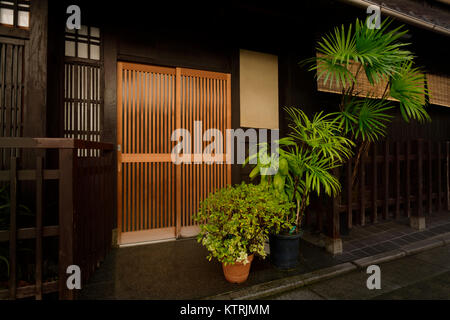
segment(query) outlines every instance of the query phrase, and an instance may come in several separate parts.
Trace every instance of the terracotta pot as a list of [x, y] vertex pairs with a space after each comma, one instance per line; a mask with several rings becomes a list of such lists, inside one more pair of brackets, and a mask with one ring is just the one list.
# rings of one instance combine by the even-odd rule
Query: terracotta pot
[[248, 256], [248, 263], [244, 265], [242, 262], [238, 262], [234, 264], [222, 264], [224, 275], [227, 281], [233, 283], [242, 283], [246, 281], [248, 277], [251, 265], [254, 255], [255, 254], [252, 254]]

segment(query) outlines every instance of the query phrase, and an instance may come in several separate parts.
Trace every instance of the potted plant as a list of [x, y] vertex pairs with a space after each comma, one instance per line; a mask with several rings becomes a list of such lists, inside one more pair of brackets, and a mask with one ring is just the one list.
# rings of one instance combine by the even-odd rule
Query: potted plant
[[246, 281], [255, 254], [263, 258], [266, 256], [264, 245], [270, 230], [280, 230], [286, 228], [286, 217], [290, 212], [291, 204], [273, 193], [271, 189], [264, 185], [242, 184], [236, 186], [224, 188], [209, 196], [201, 205], [199, 210], [194, 219], [201, 223], [198, 241], [209, 250], [208, 260], [215, 258], [222, 263], [224, 275], [227, 281], [234, 283], [240, 283]]
[[[302, 110], [294, 108], [285, 108], [291, 120], [289, 137], [279, 139], [277, 150], [268, 158], [268, 144], [261, 144], [258, 153], [251, 156], [246, 160], [247, 164], [253, 157], [257, 157], [257, 163], [249, 175], [251, 179], [261, 175], [261, 184], [269, 186], [282, 199], [292, 203], [290, 214], [286, 215], [286, 220], [282, 228], [278, 230], [273, 229], [270, 238], [270, 253], [273, 264], [277, 267], [283, 269], [288, 269], [296, 267], [298, 263], [299, 247], [299, 240], [302, 234], [301, 229], [303, 218], [312, 193], [319, 195], [323, 192], [330, 196], [337, 194], [340, 190], [340, 184], [338, 180], [332, 173], [332, 169], [340, 165], [353, 154], [350, 148], [354, 145], [352, 141], [340, 135], [340, 124], [330, 116], [319, 112], [310, 120]], [[267, 173], [276, 173], [271, 175]]]

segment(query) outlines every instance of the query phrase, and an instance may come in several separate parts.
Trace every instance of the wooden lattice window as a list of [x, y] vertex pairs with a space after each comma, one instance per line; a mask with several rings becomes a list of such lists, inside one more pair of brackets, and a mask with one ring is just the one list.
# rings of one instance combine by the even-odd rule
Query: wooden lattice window
[[[23, 115], [25, 96], [24, 66], [25, 60], [25, 40], [0, 37], [0, 137], [21, 137], [23, 134]], [[9, 159], [11, 155], [17, 155], [17, 150], [13, 149], [11, 150], [2, 150], [0, 153], [0, 168], [8, 167]]]
[[80, 29], [74, 29], [72, 30], [66, 29], [65, 36], [65, 55], [68, 57], [74, 57], [86, 59], [97, 60], [101, 60], [101, 50], [100, 46], [101, 42], [100, 35], [100, 29], [96, 27], [91, 27], [82, 25]]
[[[64, 137], [93, 141], [101, 141], [103, 122], [103, 63], [101, 50], [100, 29], [95, 27], [82, 26], [79, 30], [66, 30], [65, 37], [64, 92]], [[78, 152], [80, 156], [96, 156], [98, 154], [92, 150], [82, 150]]]
[[4, 25], [8, 26], [29, 29], [30, 13], [30, 0], [10, 0], [8, 1], [0, 1], [0, 25]]

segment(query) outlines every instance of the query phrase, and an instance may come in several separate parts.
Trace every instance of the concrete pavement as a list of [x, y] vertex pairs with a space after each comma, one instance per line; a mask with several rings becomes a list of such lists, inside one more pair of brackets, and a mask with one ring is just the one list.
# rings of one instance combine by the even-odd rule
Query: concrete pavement
[[334, 278], [326, 280], [286, 292], [275, 295], [265, 298], [271, 300], [306, 300], [329, 299], [430, 299], [450, 299], [450, 244], [420, 253], [402, 258], [392, 261], [379, 264], [381, 271], [381, 289], [377, 289], [369, 290], [366, 285], [367, 278], [371, 275], [366, 273], [366, 269], [362, 268]]

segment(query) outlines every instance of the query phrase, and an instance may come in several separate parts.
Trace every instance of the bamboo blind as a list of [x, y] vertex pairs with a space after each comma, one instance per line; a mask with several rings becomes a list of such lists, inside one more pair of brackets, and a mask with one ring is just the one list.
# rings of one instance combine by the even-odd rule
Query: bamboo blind
[[450, 107], [450, 77], [445, 75], [427, 74], [428, 87], [430, 92], [430, 103], [433, 104], [445, 106]]
[[[369, 96], [375, 98], [381, 98], [385, 90], [387, 84], [387, 80], [382, 80], [377, 84], [371, 85], [362, 67], [356, 78], [356, 84], [354, 90], [357, 96], [364, 97]], [[319, 79], [317, 79], [318, 90], [325, 92], [337, 93], [341, 94], [343, 90], [342, 85], [334, 79], [331, 82], [329, 78], [327, 83], [324, 82], [325, 77], [323, 76]], [[353, 76], [356, 76], [360, 63], [351, 62], [349, 66], [349, 69]], [[324, 55], [317, 53], [317, 58]], [[351, 85], [347, 85], [346, 89], [350, 88]], [[319, 64], [319, 72], [320, 70], [320, 62]]]
[[[197, 227], [191, 216], [198, 210], [200, 203], [207, 195], [231, 182], [231, 166], [219, 163], [211, 164], [204, 163], [175, 165], [171, 160], [171, 152], [175, 142], [170, 141], [172, 133], [175, 129], [186, 128], [191, 134], [193, 139], [195, 134], [201, 138], [207, 129], [216, 128], [223, 132], [231, 127], [230, 90], [230, 82], [229, 75], [196, 70], [177, 68], [168, 68], [120, 62], [118, 66], [118, 140], [119, 146], [118, 209], [119, 244], [164, 239], [194, 233]], [[202, 132], [194, 132], [194, 121], [202, 121], [203, 125]], [[202, 142], [203, 150], [209, 142]]]

